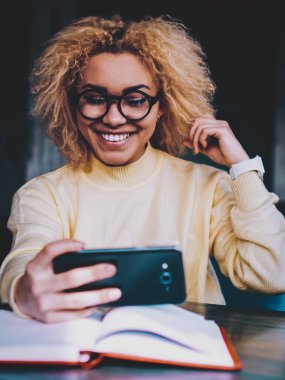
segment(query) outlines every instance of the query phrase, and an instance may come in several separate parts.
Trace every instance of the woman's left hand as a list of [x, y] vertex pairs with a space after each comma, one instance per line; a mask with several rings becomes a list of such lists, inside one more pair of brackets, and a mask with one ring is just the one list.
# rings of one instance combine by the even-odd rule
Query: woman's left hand
[[195, 120], [195, 121], [189, 132], [188, 139], [183, 142], [184, 145], [192, 149], [194, 154], [202, 153], [216, 163], [229, 167], [235, 164], [249, 159], [249, 157], [233, 133], [228, 123], [223, 120], [217, 120], [211, 115], [207, 114]]

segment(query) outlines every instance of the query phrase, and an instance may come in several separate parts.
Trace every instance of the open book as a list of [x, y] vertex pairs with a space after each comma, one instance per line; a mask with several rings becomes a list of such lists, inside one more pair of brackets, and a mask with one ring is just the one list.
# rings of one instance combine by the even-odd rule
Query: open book
[[113, 308], [106, 313], [97, 310], [91, 317], [53, 324], [47, 324], [32, 320], [20, 319], [10, 311], [0, 310], [0, 363], [27, 363], [77, 365], [88, 368], [98, 365], [105, 357], [199, 368], [209, 368], [225, 370], [236, 370], [241, 368], [241, 364], [224, 331], [220, 329], [214, 321], [206, 320], [201, 316], [173, 305], [156, 305], [152, 306], [130, 306]]

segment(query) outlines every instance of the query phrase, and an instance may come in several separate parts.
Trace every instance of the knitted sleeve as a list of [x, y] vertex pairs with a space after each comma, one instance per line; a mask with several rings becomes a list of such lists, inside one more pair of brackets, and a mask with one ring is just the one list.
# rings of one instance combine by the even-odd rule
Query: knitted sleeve
[[223, 274], [229, 277], [234, 286], [242, 290], [253, 290], [271, 294], [285, 292], [285, 219], [275, 206], [278, 198], [275, 194], [268, 192], [263, 183], [254, 171], [242, 174], [233, 182], [228, 175], [221, 176], [216, 187], [211, 217], [211, 235], [210, 239], [213, 253]]
[[8, 223], [8, 227], [11, 231], [13, 235], [13, 241], [11, 251], [2, 263], [0, 275], [1, 277], [1, 301], [4, 303], [8, 302], [13, 307], [14, 299], [13, 291], [15, 282], [24, 271], [27, 263], [48, 243], [63, 238], [62, 224], [58, 200], [49, 186], [47, 182], [40, 179], [36, 179], [29, 182], [16, 192], [13, 198], [11, 214]]

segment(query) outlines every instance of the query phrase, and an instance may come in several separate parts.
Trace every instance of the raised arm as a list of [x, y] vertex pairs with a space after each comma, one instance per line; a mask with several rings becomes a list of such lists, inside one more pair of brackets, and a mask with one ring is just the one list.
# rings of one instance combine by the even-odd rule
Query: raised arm
[[[211, 234], [210, 238], [212, 251], [223, 273], [230, 278], [233, 284], [240, 289], [250, 289], [268, 293], [278, 293], [285, 292], [285, 218], [274, 205], [279, 200], [275, 194], [268, 192], [256, 171], [249, 171], [239, 175], [233, 182], [227, 174], [221, 174], [217, 182], [211, 217]], [[250, 159], [233, 133], [227, 122], [219, 120], [210, 115], [205, 115], [204, 117], [197, 119], [189, 133], [189, 138], [183, 143], [192, 149], [196, 155], [200, 151], [215, 162], [230, 168], [234, 164], [238, 164]]]

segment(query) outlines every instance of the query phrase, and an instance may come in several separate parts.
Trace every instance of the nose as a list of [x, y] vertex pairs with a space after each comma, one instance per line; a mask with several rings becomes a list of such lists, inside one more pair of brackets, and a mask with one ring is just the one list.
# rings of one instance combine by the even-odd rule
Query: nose
[[109, 125], [115, 127], [122, 124], [126, 123], [126, 119], [120, 112], [118, 106], [118, 102], [116, 101], [112, 101], [112, 102], [109, 109], [107, 113], [103, 118], [102, 120], [104, 123]]

